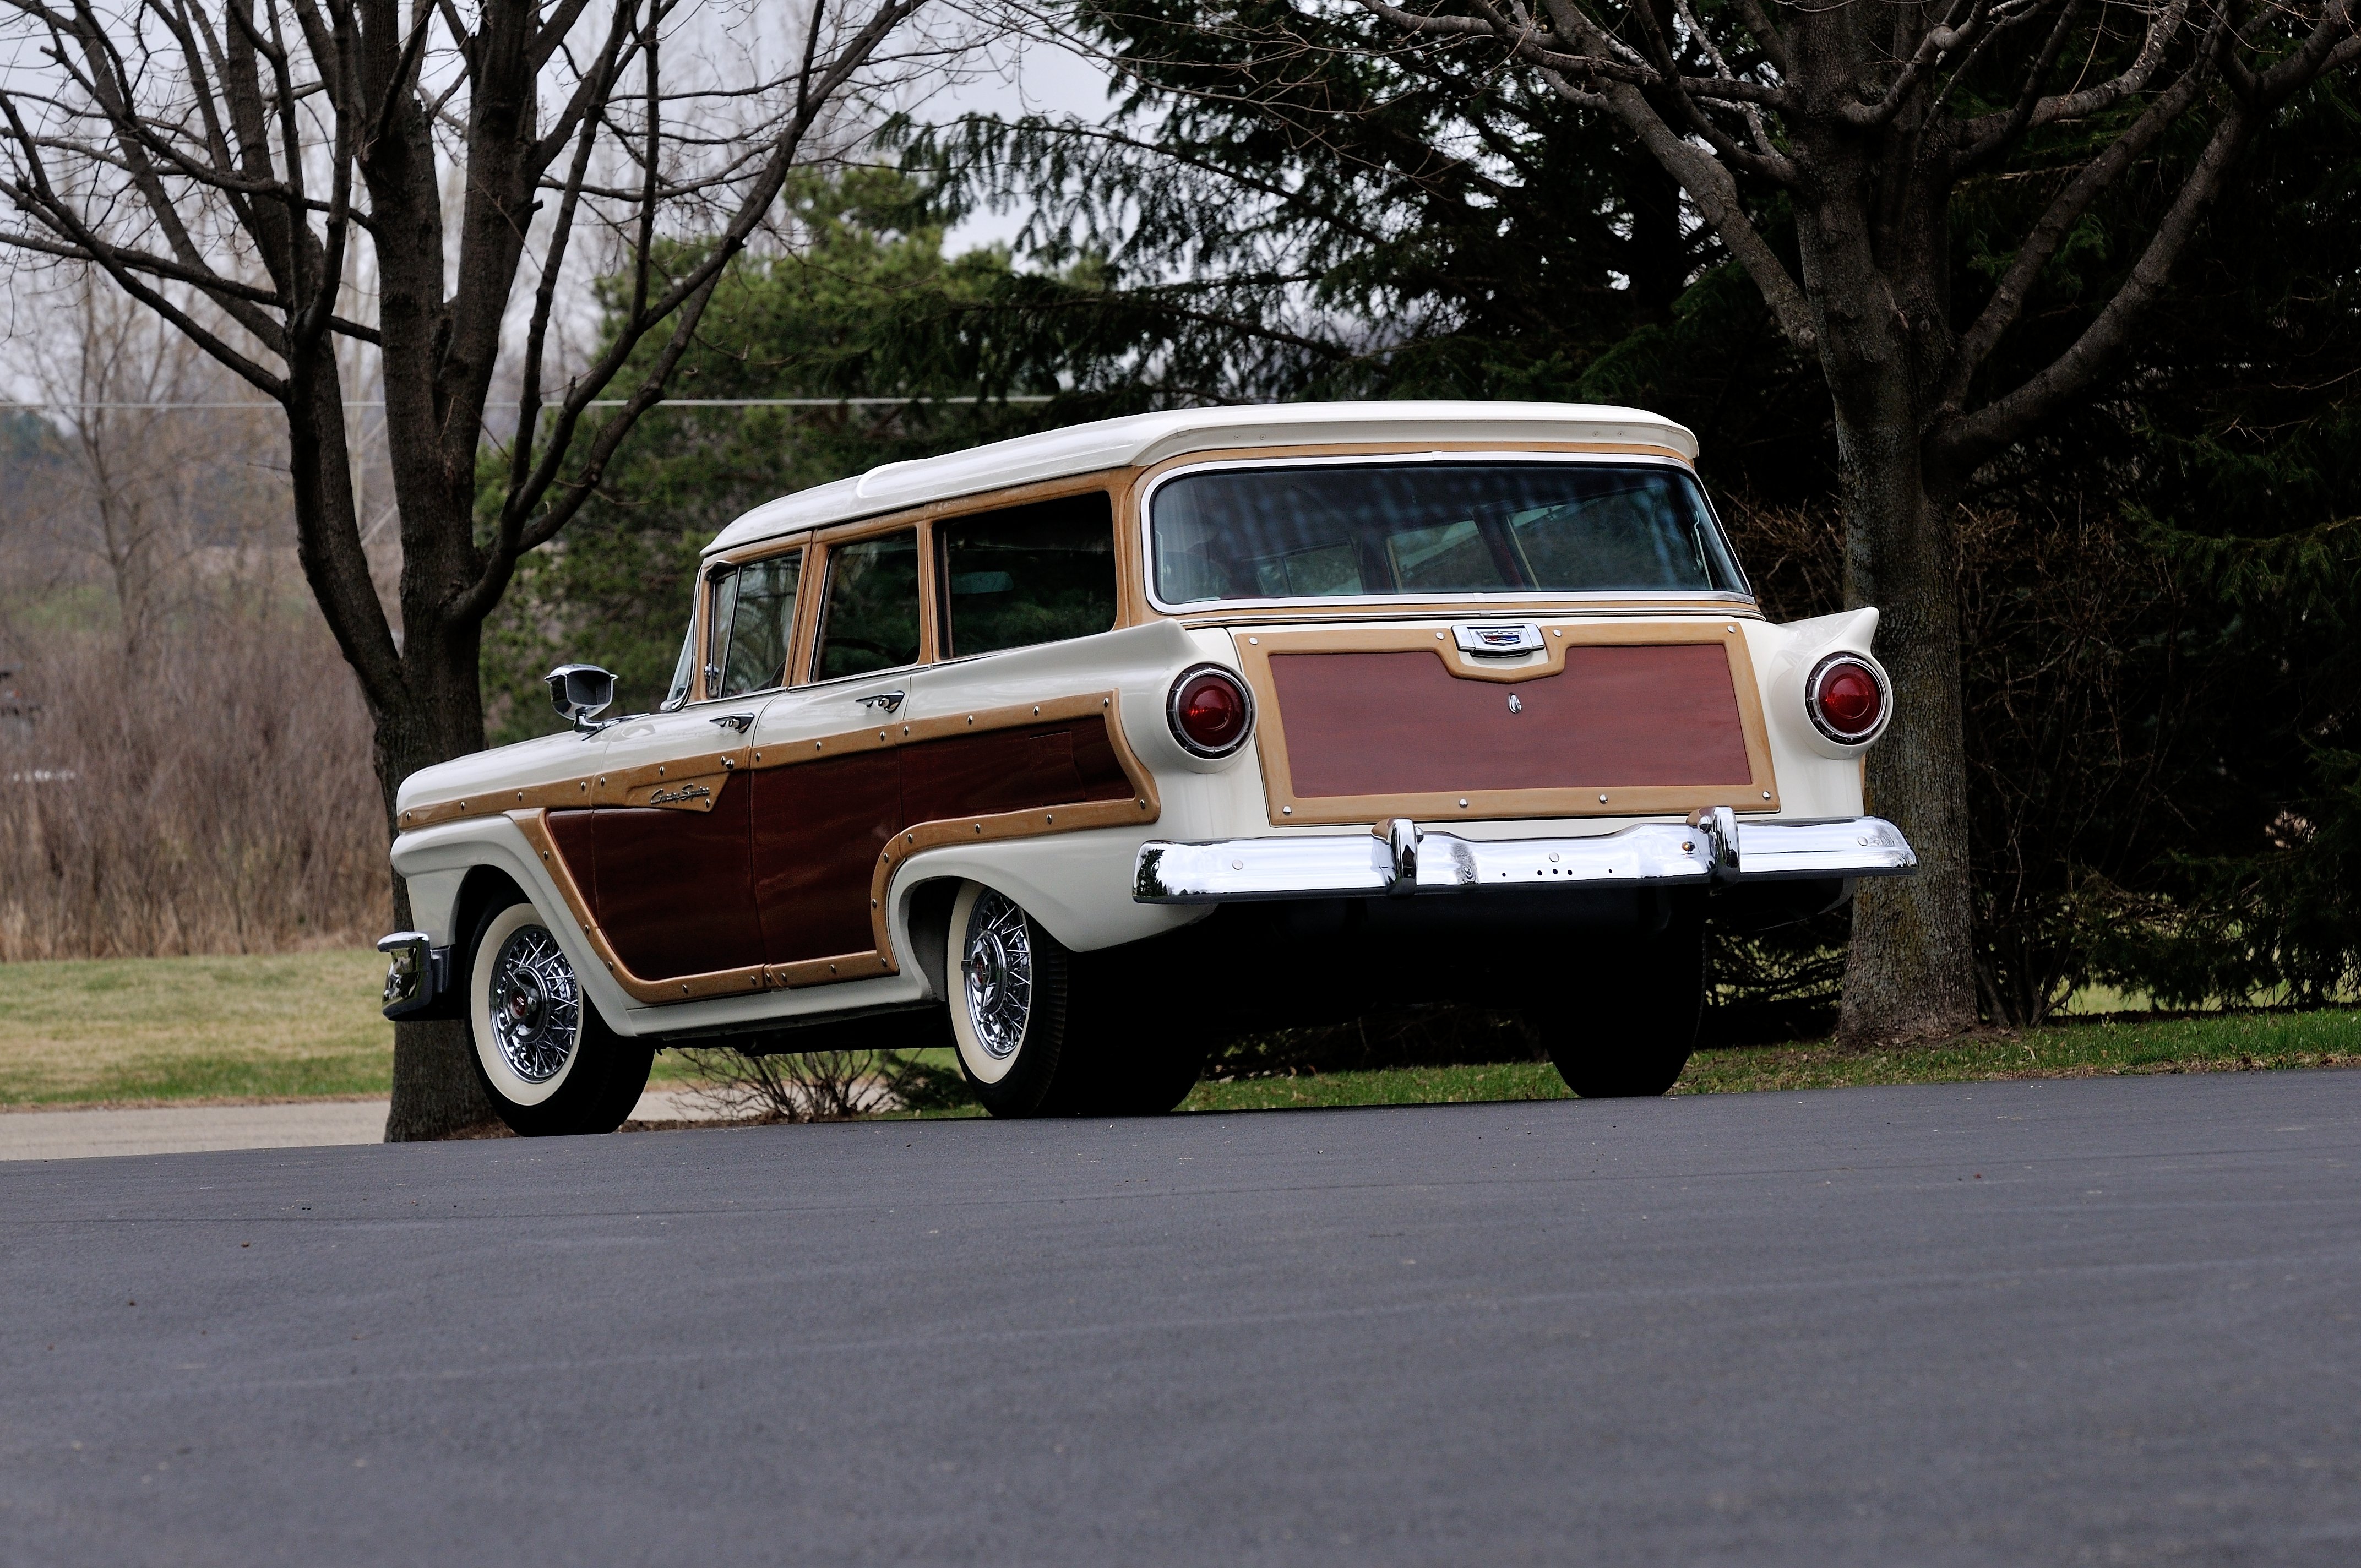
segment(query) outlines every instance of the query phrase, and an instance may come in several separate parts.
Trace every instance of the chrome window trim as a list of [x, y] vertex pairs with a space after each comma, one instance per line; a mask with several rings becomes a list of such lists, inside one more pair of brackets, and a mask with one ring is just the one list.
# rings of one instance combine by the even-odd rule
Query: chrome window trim
[[[701, 597], [709, 613], [712, 597], [724, 572], [733, 577], [744, 569], [790, 554], [805, 555], [812, 543], [808, 535], [795, 537], [792, 543], [741, 558], [712, 562], [701, 569]], [[785, 679], [774, 685], [735, 694], [715, 694], [660, 710], [665, 712], [684, 711], [689, 708], [720, 703], [740, 703], [754, 697], [767, 696], [791, 688]], [[726, 685], [727, 669], [707, 663], [698, 673], [714, 674], [714, 685]], [[728, 627], [708, 627], [708, 649], [710, 652], [711, 634], [718, 630], [726, 641]], [[791, 647], [786, 669], [793, 669], [796, 649]], [[798, 600], [802, 592], [800, 576], [797, 590]], [[733, 621], [735, 601], [733, 591]]]
[[[1691, 465], [1669, 456], [1635, 453], [1567, 453], [1481, 450], [1355, 454], [1214, 460], [1188, 464], [1167, 470], [1138, 489], [1137, 524], [1145, 595], [1151, 609], [1173, 617], [1256, 608], [1379, 607], [1409, 601], [1455, 606], [1505, 605], [1511, 602], [1628, 601], [1636, 597], [1699, 603], [1756, 603], [1748, 577], [1708, 493]], [[1266, 467], [1343, 466], [1432, 462], [1504, 462], [1532, 464], [1568, 463], [1623, 466], [1648, 466], [1670, 468], [1687, 475], [1696, 483], [1706, 511], [1741, 579], [1743, 590], [1591, 590], [1559, 592], [1526, 588], [1487, 593], [1413, 595], [1410, 594], [1210, 599], [1170, 603], [1159, 598], [1152, 521], [1153, 497], [1169, 481], [1189, 475]]]

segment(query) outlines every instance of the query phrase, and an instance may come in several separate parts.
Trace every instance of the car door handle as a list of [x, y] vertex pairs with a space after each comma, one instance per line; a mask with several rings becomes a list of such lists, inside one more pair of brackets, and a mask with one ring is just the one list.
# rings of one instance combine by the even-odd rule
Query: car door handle
[[708, 720], [716, 725], [733, 729], [742, 735], [750, 728], [756, 716], [751, 713], [734, 713], [725, 715], [712, 716]]
[[867, 695], [857, 699], [860, 704], [888, 714], [897, 711], [905, 699], [906, 695], [902, 690]]

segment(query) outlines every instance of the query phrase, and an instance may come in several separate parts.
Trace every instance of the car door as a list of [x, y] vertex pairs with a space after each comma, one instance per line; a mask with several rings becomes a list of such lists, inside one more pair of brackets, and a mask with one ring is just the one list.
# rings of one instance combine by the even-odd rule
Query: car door
[[[604, 729], [594, 812], [553, 815], [552, 828], [571, 865], [588, 861], [595, 918], [620, 961], [642, 980], [761, 969], [764, 953], [751, 876], [754, 785], [750, 774], [751, 732], [757, 716], [781, 687], [793, 639], [803, 552], [791, 549], [758, 561], [718, 566], [705, 579], [707, 645], [699, 699], [672, 712], [631, 717]], [[590, 820], [557, 822], [584, 814]]]
[[901, 818], [897, 748], [906, 696], [926, 653], [923, 574], [918, 531], [906, 527], [833, 543], [826, 550], [804, 681], [766, 706], [752, 729], [752, 883], [766, 962], [786, 968], [786, 984], [812, 983], [884, 972], [871, 919], [873, 872]]

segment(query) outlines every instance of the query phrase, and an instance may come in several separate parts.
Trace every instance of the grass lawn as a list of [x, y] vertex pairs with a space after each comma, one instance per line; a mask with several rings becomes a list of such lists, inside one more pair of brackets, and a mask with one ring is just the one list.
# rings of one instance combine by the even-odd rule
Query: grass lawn
[[[384, 960], [373, 951], [335, 951], [281, 956], [0, 963], [0, 1108], [382, 1096], [390, 1090], [391, 1028], [377, 1013]], [[1843, 1053], [1823, 1044], [1700, 1052], [1675, 1092], [1694, 1093], [2015, 1078], [2361, 1065], [2361, 1011], [2069, 1025], [2015, 1036], [1985, 1036], [1938, 1047], [1877, 1054]], [[1191, 1111], [1565, 1098], [1565, 1088], [1548, 1063], [1514, 1063], [1201, 1083], [1183, 1107]], [[675, 1052], [658, 1056], [656, 1082], [686, 1082], [691, 1074]]]
[[[386, 960], [372, 950], [280, 955], [0, 963], [0, 1107], [382, 1097], [390, 1092], [392, 1028], [378, 1012]], [[659, 1080], [686, 1076], [676, 1056], [658, 1058]]]
[[43, 961], [0, 964], [0, 1106], [379, 1096], [390, 1091], [392, 1029], [377, 1010], [385, 961], [373, 951], [327, 951], [291, 955]]
[[[1938, 1046], [1880, 1053], [1843, 1052], [1826, 1043], [1699, 1051], [1673, 1091], [1679, 1094], [1797, 1090], [1862, 1085], [2325, 1067], [2361, 1067], [2361, 1012], [2334, 1011], [2306, 1014], [2233, 1014], [2198, 1018], [2073, 1024], [2012, 1036], [1988, 1035]], [[1543, 1062], [1422, 1069], [1200, 1083], [1183, 1105], [1191, 1111], [1340, 1105], [1433, 1103], [1567, 1098], [1567, 1091], [1552, 1065]]]

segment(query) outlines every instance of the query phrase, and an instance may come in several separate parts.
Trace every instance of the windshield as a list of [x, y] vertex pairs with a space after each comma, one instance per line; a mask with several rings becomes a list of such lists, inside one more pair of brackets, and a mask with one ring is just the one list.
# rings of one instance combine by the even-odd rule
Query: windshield
[[1481, 460], [1273, 466], [1183, 474], [1159, 487], [1150, 504], [1157, 597], [1167, 605], [1232, 599], [1620, 591], [1748, 591], [1693, 477], [1674, 467], [1556, 461]]

